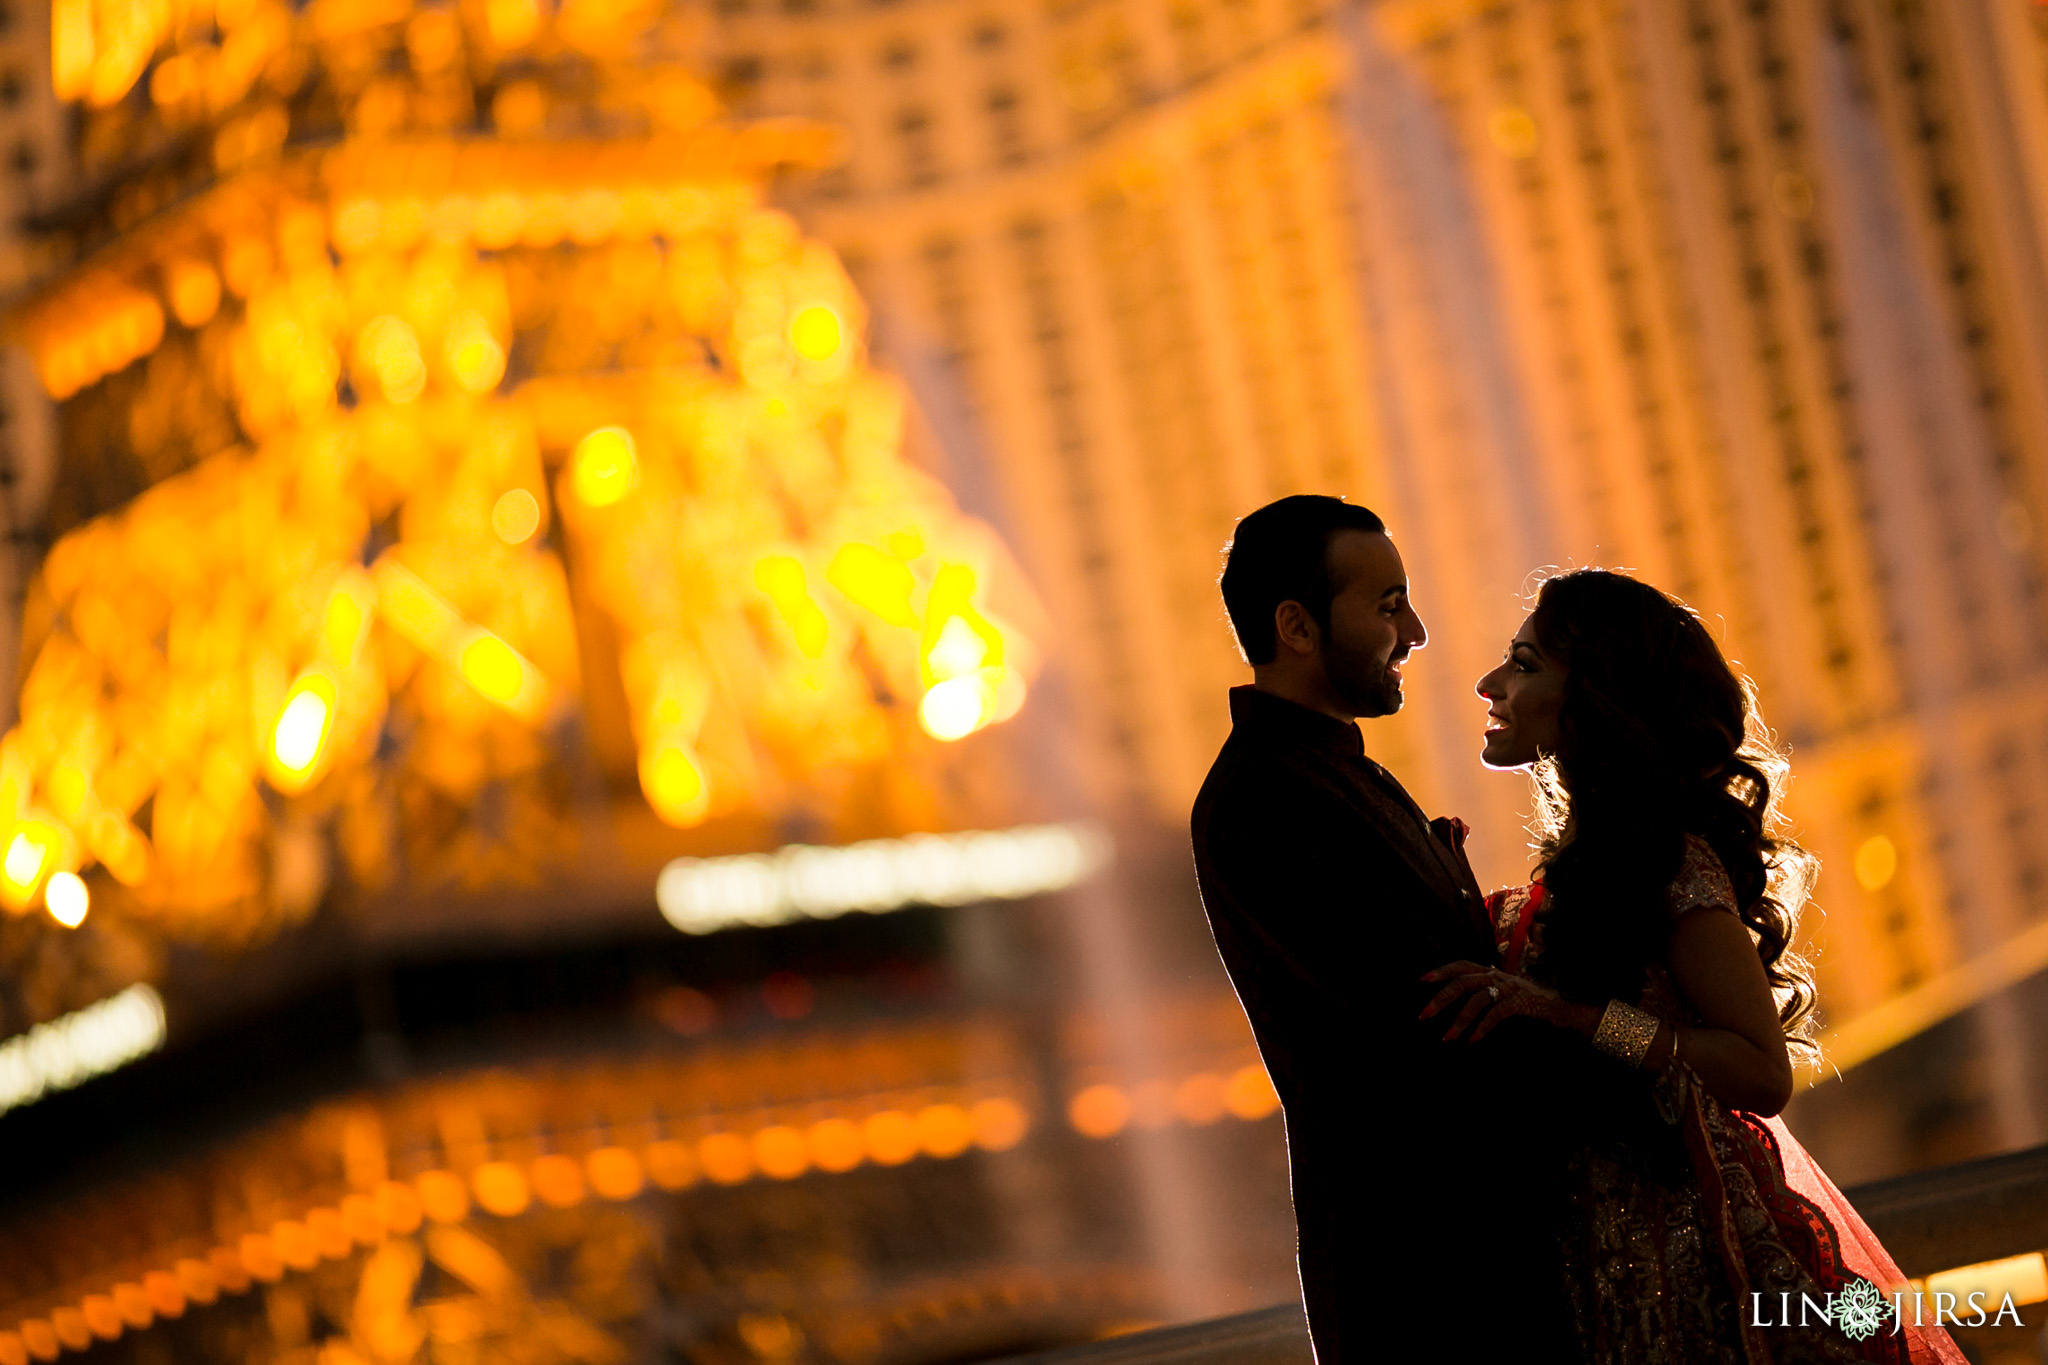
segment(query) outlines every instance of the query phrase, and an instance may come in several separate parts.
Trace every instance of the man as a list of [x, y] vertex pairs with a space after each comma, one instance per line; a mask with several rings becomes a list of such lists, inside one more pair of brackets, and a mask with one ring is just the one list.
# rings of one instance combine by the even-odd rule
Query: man
[[1426, 640], [1397, 548], [1375, 513], [1332, 497], [1295, 496], [1265, 506], [1239, 522], [1221, 581], [1226, 608], [1255, 682], [1230, 692], [1233, 729], [1195, 802], [1191, 826], [1200, 887], [1213, 934], [1283, 1103], [1297, 1224], [1300, 1278], [1318, 1365], [1386, 1359], [1529, 1361], [1572, 1358], [1547, 1183], [1561, 1162], [1546, 1158], [1573, 1113], [1571, 1084], [1583, 1060], [1525, 1019], [1477, 1044], [1442, 1041], [1446, 1020], [1417, 1018], [1434, 990], [1420, 975], [1451, 960], [1498, 961], [1481, 893], [1462, 854], [1462, 824], [1428, 820], [1393, 775], [1366, 756], [1357, 718], [1391, 715], [1401, 707], [1403, 668]]

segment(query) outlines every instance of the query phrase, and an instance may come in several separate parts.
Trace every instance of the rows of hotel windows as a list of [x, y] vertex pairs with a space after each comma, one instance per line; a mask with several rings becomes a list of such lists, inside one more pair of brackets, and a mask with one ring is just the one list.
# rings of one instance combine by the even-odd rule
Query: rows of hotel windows
[[[1207, 77], [1275, 41], [1324, 21], [1328, 6], [1317, 0], [1289, 0], [1284, 6], [1255, 0], [1185, 0], [1167, 7], [1164, 25], [1148, 25], [1138, 7], [1098, 3], [996, 14], [975, 7], [942, 37], [915, 39], [899, 34], [865, 42], [839, 31], [755, 25], [743, 16], [773, 9], [743, 0], [721, 0], [720, 10], [732, 23], [721, 75], [738, 108], [808, 113], [858, 124], [851, 112], [875, 107], [875, 81], [896, 82], [899, 102], [883, 114], [875, 133], [890, 146], [855, 155], [870, 184], [856, 187], [846, 175], [826, 181], [827, 192], [932, 184], [947, 174], [985, 166], [1013, 168], [1074, 138], [1095, 135], [1130, 110]], [[949, 166], [942, 150], [947, 126], [964, 114], [978, 127], [979, 147], [955, 157], [968, 165]], [[1142, 35], [1164, 28], [1174, 53], [1147, 54]], [[816, 14], [818, 0], [784, 0], [780, 14]], [[927, 32], [939, 26], [922, 14], [918, 25]]]

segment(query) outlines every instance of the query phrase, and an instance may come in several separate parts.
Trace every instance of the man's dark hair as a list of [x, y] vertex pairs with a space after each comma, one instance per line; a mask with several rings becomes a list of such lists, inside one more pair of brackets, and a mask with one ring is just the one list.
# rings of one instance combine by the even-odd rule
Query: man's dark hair
[[1385, 522], [1369, 509], [1326, 495], [1293, 495], [1271, 503], [1241, 518], [1225, 551], [1226, 563], [1219, 582], [1228, 614], [1246, 661], [1256, 666], [1274, 661], [1278, 648], [1274, 614], [1282, 601], [1299, 601], [1327, 636], [1334, 590], [1328, 567], [1328, 544], [1335, 533], [1346, 529], [1385, 534]]

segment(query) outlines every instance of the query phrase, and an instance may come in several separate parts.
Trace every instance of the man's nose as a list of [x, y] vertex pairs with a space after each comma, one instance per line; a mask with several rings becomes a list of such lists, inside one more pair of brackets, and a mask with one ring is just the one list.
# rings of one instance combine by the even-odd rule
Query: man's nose
[[1407, 628], [1403, 634], [1403, 638], [1410, 650], [1424, 648], [1428, 639], [1427, 631], [1418, 614], [1411, 609], [1407, 613]]

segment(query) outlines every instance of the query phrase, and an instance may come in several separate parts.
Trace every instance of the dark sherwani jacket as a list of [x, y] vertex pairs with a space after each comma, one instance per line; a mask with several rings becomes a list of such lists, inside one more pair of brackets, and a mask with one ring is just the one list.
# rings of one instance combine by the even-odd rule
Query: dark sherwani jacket
[[1284, 1107], [1304, 1298], [1319, 1365], [1392, 1359], [1549, 1361], [1573, 1358], [1556, 1235], [1565, 1141], [1600, 1109], [1587, 1096], [1616, 1087], [1584, 1040], [1530, 1020], [1510, 1020], [1479, 1044], [1441, 1041], [1449, 1017], [1416, 1018], [1437, 987], [1419, 976], [1452, 960], [1498, 961], [1481, 891], [1443, 820], [1433, 826], [1392, 775], [1365, 755], [1358, 728], [1247, 686], [1230, 693], [1233, 728], [1196, 800], [1191, 825], [1200, 889], [1216, 941]]

